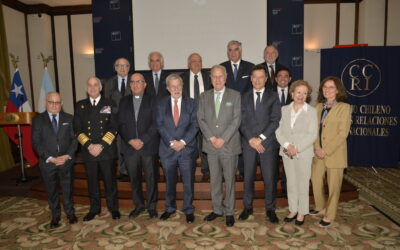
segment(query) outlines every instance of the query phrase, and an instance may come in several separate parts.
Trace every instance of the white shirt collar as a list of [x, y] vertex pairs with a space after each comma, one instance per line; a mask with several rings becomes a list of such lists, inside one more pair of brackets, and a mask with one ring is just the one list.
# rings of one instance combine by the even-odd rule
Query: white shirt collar
[[234, 68], [234, 64], [237, 64], [237, 68], [239, 69], [239, 64], [240, 66], [241, 59], [240, 59], [236, 62], [230, 61], [232, 68]]
[[[309, 104], [305, 102], [301, 109], [303, 111], [307, 112], [308, 108], [308, 106]], [[293, 108], [294, 102], [293, 101], [289, 104], [291, 108], [293, 111], [294, 109]]]
[[259, 90], [257, 90], [253, 88], [253, 92], [256, 96], [256, 92], [261, 92], [261, 94], [262, 96], [265, 90], [265, 86], [263, 89]]
[[95, 101], [96, 105], [97, 106], [101, 98], [101, 95], [98, 96], [98, 97], [94, 99], [91, 97], [90, 98], [90, 103], [93, 104], [93, 100], [97, 101], [96, 102]]

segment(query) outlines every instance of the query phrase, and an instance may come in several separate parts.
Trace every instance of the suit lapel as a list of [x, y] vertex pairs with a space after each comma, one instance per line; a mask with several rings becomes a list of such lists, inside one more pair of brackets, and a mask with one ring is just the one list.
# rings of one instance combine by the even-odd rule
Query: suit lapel
[[[132, 115], [133, 119], [133, 120], [137, 122], [135, 115], [134, 106], [133, 98], [134, 98], [132, 95], [129, 101], [128, 113]], [[142, 105], [144, 101], [144, 97], [143, 96], [142, 102], [139, 108], [138, 115], [138, 121], [140, 116], [141, 110], [143, 105]]]
[[[333, 113], [337, 112], [337, 111], [339, 107], [338, 103], [337, 103], [333, 105], [331, 109], [328, 113], [324, 120], [323, 124], [325, 125], [325, 124], [329, 118], [336, 115], [330, 115]], [[322, 115], [322, 112], [323, 108], [322, 108], [321, 113]]]

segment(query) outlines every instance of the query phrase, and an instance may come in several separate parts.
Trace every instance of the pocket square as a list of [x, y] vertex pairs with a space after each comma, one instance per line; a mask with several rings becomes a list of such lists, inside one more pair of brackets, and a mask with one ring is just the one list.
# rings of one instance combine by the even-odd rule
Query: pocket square
[[248, 78], [250, 76], [248, 75], [244, 76], [242, 76], [242, 80], [244, 78]]
[[62, 123], [63, 126], [68, 125], [70, 124], [68, 123]]
[[111, 114], [111, 107], [109, 106], [104, 106], [100, 111], [101, 114]]
[[234, 105], [230, 102], [226, 102], [228, 103], [224, 104], [228, 107]]

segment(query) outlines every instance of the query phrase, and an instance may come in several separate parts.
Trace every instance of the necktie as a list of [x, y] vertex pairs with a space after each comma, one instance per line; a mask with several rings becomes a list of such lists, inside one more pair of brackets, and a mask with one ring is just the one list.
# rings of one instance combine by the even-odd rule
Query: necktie
[[199, 93], [200, 95], [199, 91], [200, 93], [199, 86], [198, 75], [194, 75], [194, 99], [197, 100], [199, 99]]
[[220, 101], [221, 92], [216, 92], [216, 96], [217, 94], [215, 102], [215, 107], [216, 117], [218, 117], [220, 108], [221, 100]]
[[53, 130], [56, 134], [58, 131], [58, 126], [56, 118], [57, 116], [56, 114], [52, 114], [52, 119], [51, 123], [52, 123]]
[[273, 65], [268, 66], [270, 67], [270, 73], [271, 81], [269, 82], [273, 82], [271, 83], [275, 82], [274, 70]]
[[93, 103], [93, 107], [97, 106], [96, 105], [96, 100], [94, 98]]
[[259, 111], [260, 113], [261, 99], [261, 92], [256, 92], [257, 96], [255, 106], [255, 112], [257, 117], [259, 116], [258, 113]]
[[234, 80], [238, 79], [237, 78], [238, 71], [237, 64], [233, 64], [234, 68], [233, 75], [234, 73]]
[[155, 88], [156, 94], [158, 94], [159, 80], [158, 74], [156, 73], [154, 74], [155, 78], [154, 86]]
[[281, 93], [282, 91], [281, 96], [281, 106], [285, 105], [285, 98], [284, 89], [281, 89]]
[[122, 96], [126, 95], [125, 94], [125, 78], [122, 78], [121, 87], [120, 91]]
[[174, 100], [174, 106], [173, 117], [175, 126], [178, 126], [179, 119], [179, 115], [178, 100]]

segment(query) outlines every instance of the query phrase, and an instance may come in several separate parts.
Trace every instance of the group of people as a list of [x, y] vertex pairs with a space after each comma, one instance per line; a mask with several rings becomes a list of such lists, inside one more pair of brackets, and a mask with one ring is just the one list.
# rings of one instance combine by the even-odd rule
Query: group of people
[[[84, 216], [83, 221], [91, 221], [101, 210], [99, 175], [101, 171], [106, 193], [107, 207], [113, 219], [119, 219], [116, 178], [116, 159], [119, 158], [120, 172], [125, 172], [130, 178], [134, 207], [128, 218], [136, 218], [146, 210], [150, 218], [158, 217], [156, 206], [158, 193], [157, 184], [160, 160], [166, 183], [165, 210], [159, 219], [167, 221], [176, 211], [176, 189], [178, 170], [183, 183], [183, 211], [186, 216], [186, 223], [192, 223], [195, 219], [193, 202], [196, 159], [200, 157], [203, 176], [210, 178], [210, 189], [213, 211], [205, 217], [203, 221], [211, 221], [224, 216], [227, 227], [235, 224], [235, 178], [237, 169], [244, 179], [243, 211], [238, 215], [238, 220], [246, 220], [253, 212], [254, 184], [257, 164], [261, 168], [264, 184], [266, 216], [271, 223], [278, 223], [279, 219], [275, 213], [279, 155], [282, 156], [286, 183], [281, 187], [287, 191], [289, 213], [283, 221], [302, 225], [307, 214], [319, 214], [323, 216], [320, 222], [321, 226], [327, 226], [335, 219], [343, 175], [343, 169], [347, 167], [347, 157], [346, 138], [350, 129], [351, 115], [350, 106], [345, 103], [346, 94], [339, 78], [330, 76], [321, 82], [318, 95], [318, 104], [315, 108], [308, 104], [312, 89], [306, 81], [300, 80], [291, 83], [291, 73], [289, 69], [277, 63], [278, 51], [274, 45], [267, 46], [264, 51], [265, 63], [255, 65], [242, 59], [241, 42], [231, 40], [227, 46], [228, 61], [212, 67], [209, 73], [202, 69], [202, 58], [197, 52], [188, 56], [188, 70], [180, 75], [165, 73], [163, 55], [158, 52], [150, 53], [148, 59], [150, 72], [129, 74], [130, 64], [125, 58], [116, 59], [114, 66], [117, 75], [102, 85], [97, 77], [89, 77], [86, 86], [88, 97], [76, 103], [74, 117], [62, 111], [61, 97], [57, 92], [47, 94], [46, 111], [34, 118], [32, 138], [33, 145], [40, 158], [39, 165], [48, 195], [48, 200], [52, 215], [50, 227], [59, 227], [61, 211], [56, 187], [58, 180], [62, 188], [64, 209], [70, 224], [77, 222], [72, 201], [72, 171], [76, 150], [79, 142], [87, 174], [90, 203], [90, 211]], [[309, 210], [309, 184], [311, 178], [315, 203], [315, 209]], [[324, 191], [325, 173], [329, 191], [327, 200]], [[146, 184], [146, 200], [142, 188], [142, 177]]]

